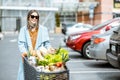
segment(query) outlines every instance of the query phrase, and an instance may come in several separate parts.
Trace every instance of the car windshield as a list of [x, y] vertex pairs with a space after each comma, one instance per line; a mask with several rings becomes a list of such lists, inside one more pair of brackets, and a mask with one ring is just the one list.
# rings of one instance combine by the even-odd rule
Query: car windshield
[[92, 25], [87, 24], [83, 26], [86, 28], [92, 28]]
[[120, 26], [118, 26], [117, 30], [112, 31], [114, 32], [111, 37], [111, 40], [114, 40], [119, 41], [120, 39], [119, 35], [120, 37]]
[[119, 26], [116, 31], [116, 32], [120, 33], [120, 24]]
[[66, 24], [67, 27], [71, 27], [75, 24]]
[[71, 27], [76, 23], [63, 23], [62, 26], [65, 27]]
[[101, 24], [99, 24], [91, 28], [91, 30], [97, 30], [107, 25], [113, 21], [116, 21], [112, 19], [109, 20]]

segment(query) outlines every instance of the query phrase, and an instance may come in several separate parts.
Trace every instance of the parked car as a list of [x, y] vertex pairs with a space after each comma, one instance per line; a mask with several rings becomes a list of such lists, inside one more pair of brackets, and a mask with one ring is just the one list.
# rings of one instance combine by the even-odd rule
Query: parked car
[[109, 49], [109, 44], [110, 36], [114, 33], [112, 32], [118, 28], [118, 25], [120, 25], [120, 22], [117, 26], [115, 23], [115, 26], [111, 26], [112, 28], [104, 33], [102, 34], [96, 34], [91, 37], [91, 43], [89, 49], [90, 58], [92, 58], [98, 60], [107, 60], [106, 55], [106, 50]]
[[[81, 54], [86, 58], [90, 58], [89, 51], [90, 40], [93, 34], [98, 34], [103, 33], [111, 28], [108, 26], [111, 26], [116, 23], [119, 23], [120, 19], [120, 18], [115, 18], [110, 20], [109, 20], [103, 23], [93, 27], [91, 30], [80, 32], [82, 33], [73, 34], [68, 37], [66, 44], [68, 47], [76, 51], [80, 51]], [[105, 30], [102, 30], [103, 29]]]
[[0, 35], [0, 40], [3, 40], [4, 36], [1, 32]]
[[120, 68], [120, 25], [119, 28], [115, 31], [114, 32], [110, 38], [110, 43], [109, 44], [110, 48], [108, 49], [107, 50], [106, 56], [108, 61], [113, 67]]
[[75, 23], [76, 24], [75, 22], [63, 22], [62, 25], [62, 32], [65, 36], [66, 35], [66, 31], [68, 27], [72, 27]]
[[67, 28], [66, 31], [66, 35], [71, 35], [69, 34], [77, 33], [83, 31], [90, 30], [93, 26], [89, 24], [79, 23], [76, 24], [72, 26]]
[[66, 40], [70, 34], [78, 33], [79, 32], [83, 31], [90, 30], [93, 26], [89, 24], [77, 23], [73, 25], [74, 26], [68, 27], [66, 29], [66, 33], [65, 31], [66, 35], [64, 37], [64, 42], [66, 42]]

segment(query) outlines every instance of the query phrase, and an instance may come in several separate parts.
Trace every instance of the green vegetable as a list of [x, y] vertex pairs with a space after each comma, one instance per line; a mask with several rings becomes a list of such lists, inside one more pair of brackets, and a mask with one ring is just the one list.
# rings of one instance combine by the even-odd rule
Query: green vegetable
[[37, 64], [42, 66], [46, 66], [50, 63], [46, 60], [37, 60]]
[[59, 48], [56, 52], [55, 54], [59, 54], [60, 50], [61, 50], [61, 46], [59, 46]]
[[53, 65], [58, 62], [64, 62], [64, 63], [68, 61], [69, 59], [68, 51], [66, 49], [59, 47], [59, 48], [56, 52], [55, 54], [48, 54], [44, 56], [45, 60], [37, 60], [37, 64], [40, 65], [44, 66], [49, 65]]
[[28, 53], [27, 56], [30, 57], [31, 55], [30, 51], [28, 49]]

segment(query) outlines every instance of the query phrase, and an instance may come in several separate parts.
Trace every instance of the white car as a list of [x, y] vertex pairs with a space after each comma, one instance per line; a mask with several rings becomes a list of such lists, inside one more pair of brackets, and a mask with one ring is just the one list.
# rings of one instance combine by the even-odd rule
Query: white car
[[4, 37], [2, 33], [0, 33], [0, 40], [3, 40]]
[[76, 33], [87, 30], [91, 29], [93, 26], [89, 24], [78, 23], [72, 26], [73, 27], [68, 27], [66, 31], [66, 35], [70, 35], [71, 34]]

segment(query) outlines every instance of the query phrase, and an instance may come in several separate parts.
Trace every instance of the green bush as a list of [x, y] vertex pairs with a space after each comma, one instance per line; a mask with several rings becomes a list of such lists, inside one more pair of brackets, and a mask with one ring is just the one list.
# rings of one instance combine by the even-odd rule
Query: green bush
[[55, 16], [56, 23], [56, 27], [60, 27], [60, 18], [59, 13], [56, 13]]

